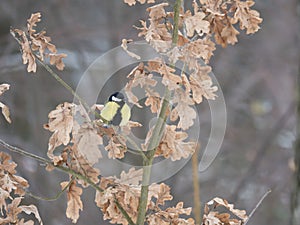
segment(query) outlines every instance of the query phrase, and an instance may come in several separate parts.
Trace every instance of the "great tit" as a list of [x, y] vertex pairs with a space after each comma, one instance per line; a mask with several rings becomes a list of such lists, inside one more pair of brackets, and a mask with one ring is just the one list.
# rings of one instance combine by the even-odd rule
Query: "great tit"
[[103, 109], [101, 110], [100, 115], [100, 116], [104, 123], [109, 124], [111, 124], [115, 126], [125, 126], [128, 122], [131, 116], [131, 110], [127, 103], [126, 104], [124, 96], [121, 92], [116, 92], [110, 96], [108, 100], [105, 104]]

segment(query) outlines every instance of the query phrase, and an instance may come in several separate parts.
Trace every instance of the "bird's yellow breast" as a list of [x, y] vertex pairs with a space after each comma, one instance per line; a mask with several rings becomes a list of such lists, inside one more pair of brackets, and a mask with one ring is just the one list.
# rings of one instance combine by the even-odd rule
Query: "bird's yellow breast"
[[108, 122], [110, 122], [116, 114], [119, 107], [121, 106], [114, 102], [108, 102], [104, 105], [106, 106], [101, 110], [101, 115], [100, 113], [101, 118], [107, 121]]
[[121, 113], [122, 119], [121, 121], [120, 126], [124, 126], [128, 123], [131, 116], [131, 111], [130, 107], [126, 104], [122, 106]]

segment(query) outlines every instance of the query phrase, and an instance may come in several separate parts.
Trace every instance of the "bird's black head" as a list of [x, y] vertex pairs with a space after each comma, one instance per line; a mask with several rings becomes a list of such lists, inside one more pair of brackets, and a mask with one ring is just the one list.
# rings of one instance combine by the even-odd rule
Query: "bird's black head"
[[119, 92], [116, 92], [109, 97], [109, 101], [118, 102], [123, 102], [124, 100], [124, 95], [123, 94]]

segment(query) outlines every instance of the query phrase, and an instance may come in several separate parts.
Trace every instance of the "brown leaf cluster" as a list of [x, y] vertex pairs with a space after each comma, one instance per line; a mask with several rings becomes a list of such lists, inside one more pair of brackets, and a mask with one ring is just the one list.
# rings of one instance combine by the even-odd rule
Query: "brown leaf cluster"
[[192, 208], [183, 208], [183, 202], [179, 202], [175, 207], [170, 207], [164, 210], [160, 210], [154, 213], [147, 216], [147, 221], [149, 225], [158, 225], [156, 224], [164, 225], [168, 225], [172, 224], [177, 225], [194, 225], [195, 223], [193, 219], [191, 218], [186, 219], [179, 217], [182, 215], [190, 215], [192, 210]]
[[195, 150], [197, 142], [192, 142], [184, 141], [188, 138], [188, 134], [182, 131], [177, 130], [175, 125], [166, 125], [165, 129], [164, 134], [160, 143], [160, 144], [155, 152], [156, 156], [164, 156], [165, 158], [169, 158], [173, 161], [179, 160], [183, 158], [186, 158], [193, 154]]
[[[141, 187], [142, 174], [142, 170], [136, 170], [132, 168], [127, 172], [129, 173], [121, 172], [120, 178], [114, 177], [101, 178], [100, 187], [105, 191], [96, 193], [95, 201], [98, 207], [100, 208], [104, 215], [104, 219], [110, 220], [110, 223], [114, 223], [127, 225], [128, 221], [123, 217], [117, 205], [117, 201], [125, 211], [126, 211], [133, 221], [136, 221], [137, 217], [139, 200]], [[164, 210], [160, 207], [165, 205], [165, 202], [174, 199], [170, 193], [170, 187], [163, 183], [159, 184], [152, 183], [149, 187], [148, 202], [147, 207], [152, 213], [148, 215], [147, 220], [150, 224], [154, 224], [154, 221], [169, 221], [169, 224], [194, 224], [192, 219], [185, 220], [179, 217], [183, 214], [190, 215], [191, 209], [189, 208], [185, 209], [182, 202], [178, 203], [176, 207], [168, 208]]]
[[[11, 123], [10, 114], [9, 108], [4, 104], [5, 103], [0, 102], [0, 106], [2, 113], [2, 114], [8, 123]], [[9, 90], [10, 85], [8, 84], [2, 83], [4, 84], [0, 84], [0, 97], [5, 91]]]
[[147, 1], [148, 5], [150, 3], [155, 3], [155, 0], [125, 0], [123, 1], [129, 5], [129, 6], [133, 6], [134, 5], [138, 2], [141, 4], [145, 4]]
[[[248, 217], [245, 210], [243, 210], [235, 209], [233, 204], [229, 204], [226, 200], [218, 197], [215, 197], [215, 198], [208, 202], [205, 206], [203, 218], [203, 225], [221, 225], [219, 224], [226, 225], [240, 225], [244, 224]], [[217, 207], [222, 207], [226, 209], [228, 212], [226, 212], [225, 211]], [[231, 218], [233, 214], [237, 218]]]
[[21, 202], [25, 193], [25, 189], [29, 187], [28, 182], [23, 178], [15, 174], [17, 173], [16, 168], [17, 164], [12, 161], [10, 156], [4, 152], [0, 152], [0, 224], [17, 224], [21, 225], [30, 224], [34, 224], [34, 220], [27, 220], [26, 223], [23, 217], [22, 219], [22, 213], [30, 214], [34, 214], [34, 215], [37, 220], [41, 225], [43, 224], [37, 209], [35, 205], [22, 205]]
[[36, 59], [40, 60], [40, 61], [44, 62], [45, 58], [49, 58], [50, 65], [55, 65], [57, 69], [62, 70], [64, 69], [65, 65], [61, 59], [66, 58], [67, 55], [63, 53], [57, 54], [57, 50], [55, 45], [51, 43], [51, 38], [48, 36], [46, 36], [46, 31], [42, 31], [38, 32], [35, 29], [37, 25], [41, 20], [41, 13], [38, 12], [31, 15], [31, 16], [27, 21], [27, 29], [26, 31], [18, 29], [11, 29], [11, 33], [15, 38], [21, 46], [22, 54], [23, 64], [27, 64], [27, 71], [35, 73], [37, 68]]

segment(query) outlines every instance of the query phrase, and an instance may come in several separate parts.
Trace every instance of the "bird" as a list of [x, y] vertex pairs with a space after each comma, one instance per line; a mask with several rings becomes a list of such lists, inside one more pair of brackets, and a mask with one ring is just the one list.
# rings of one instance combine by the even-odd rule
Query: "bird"
[[103, 109], [101, 110], [100, 115], [101, 120], [107, 125], [122, 126], [126, 126], [131, 116], [131, 110], [129, 106], [125, 101], [125, 98], [123, 94], [119, 92], [115, 92], [109, 97], [107, 102], [105, 104]]

